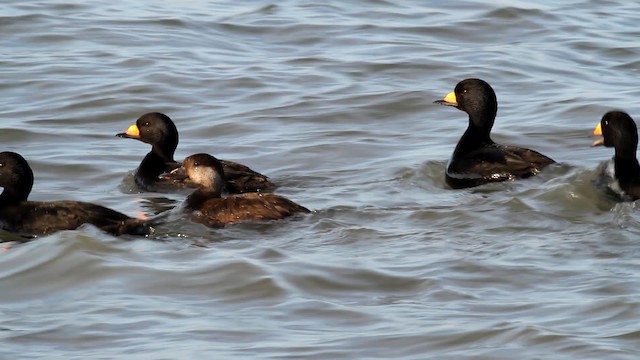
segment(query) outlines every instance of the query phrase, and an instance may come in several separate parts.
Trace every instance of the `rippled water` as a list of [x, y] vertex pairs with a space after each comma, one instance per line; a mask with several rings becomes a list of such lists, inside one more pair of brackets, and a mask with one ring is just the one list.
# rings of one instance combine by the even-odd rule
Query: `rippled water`
[[[95, 1], [77, 2], [8, 0], [0, 7], [2, 149], [23, 153], [34, 169], [36, 180], [32, 200], [74, 199], [100, 203], [130, 214], [153, 214], [177, 205], [185, 195], [132, 192], [131, 172], [150, 148], [144, 143], [114, 138], [144, 112], [161, 111], [175, 119], [181, 136], [176, 158], [202, 151], [249, 165], [281, 184], [278, 192], [316, 211], [303, 219], [214, 230], [178, 219], [159, 227], [153, 239], [113, 238], [89, 226], [20, 244], [12, 234], [1, 234], [0, 271], [0, 358], [253, 359], [462, 359], [636, 359], [640, 354], [640, 222], [635, 203], [617, 204], [592, 185], [600, 165], [613, 154], [611, 149], [591, 148], [591, 130], [605, 111], [618, 107], [639, 118], [640, 10], [633, 2], [592, 0], [567, 2], [471, 1], [436, 2], [387, 0], [305, 2], [301, 1]], [[480, 77], [492, 84], [498, 95], [499, 111], [493, 134], [495, 141], [531, 147], [562, 162], [533, 179], [466, 190], [445, 189], [442, 172], [467, 122], [465, 113], [433, 104], [466, 77]]]

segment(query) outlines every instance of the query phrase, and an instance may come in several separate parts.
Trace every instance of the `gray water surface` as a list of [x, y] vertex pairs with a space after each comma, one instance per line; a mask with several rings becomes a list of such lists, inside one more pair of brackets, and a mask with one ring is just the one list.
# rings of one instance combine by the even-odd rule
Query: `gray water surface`
[[[157, 228], [153, 238], [112, 237], [90, 226], [18, 244], [13, 234], [0, 233], [0, 323], [0, 358], [5, 359], [428, 359], [637, 359], [640, 355], [640, 215], [635, 203], [617, 203], [592, 183], [612, 149], [590, 148], [592, 129], [608, 109], [622, 109], [639, 119], [640, 6], [624, 1], [542, 1], [535, 4], [517, 1], [228, 1], [6, 1], [0, 6], [0, 82], [1, 150], [21, 152], [35, 170], [34, 200], [72, 199], [100, 203], [134, 216], [151, 215], [178, 205], [186, 193], [163, 194], [135, 192], [131, 174], [149, 148], [148, 144], [114, 137], [147, 111], [162, 111], [173, 118], [181, 134], [176, 159], [201, 151], [246, 164], [281, 185], [277, 192], [315, 211], [307, 217], [270, 223], [246, 224], [215, 230], [178, 218]], [[445, 187], [442, 172], [468, 121], [461, 111], [432, 104], [466, 77], [480, 77], [494, 86], [500, 107], [492, 135], [495, 141], [533, 148], [561, 162], [533, 179], [455, 191]]]

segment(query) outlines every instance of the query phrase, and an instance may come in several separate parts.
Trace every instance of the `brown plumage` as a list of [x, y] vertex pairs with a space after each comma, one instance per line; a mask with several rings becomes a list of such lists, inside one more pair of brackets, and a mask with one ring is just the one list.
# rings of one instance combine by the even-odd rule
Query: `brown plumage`
[[88, 223], [114, 235], [130, 234], [139, 235], [146, 235], [150, 233], [150, 227], [146, 221], [133, 218], [111, 209], [92, 203], [73, 201], [55, 201], [47, 202], [27, 200], [33, 184], [33, 173], [28, 163], [21, 155], [11, 152], [1, 152], [0, 157], [0, 186], [5, 187], [0, 197], [0, 227], [5, 230], [31, 236], [46, 235], [61, 230], [71, 230]]
[[[123, 133], [115, 134], [119, 137], [135, 139], [152, 145], [152, 149], [144, 158], [136, 171], [135, 176], [136, 183], [141, 189], [149, 191], [166, 191], [172, 188], [182, 188], [188, 186], [194, 186], [185, 179], [160, 179], [159, 175], [172, 170], [180, 166], [174, 159], [174, 153], [177, 147], [179, 139], [177, 129], [174, 123], [167, 115], [153, 111], [142, 116]], [[220, 160], [224, 168], [225, 174], [225, 190], [230, 193], [240, 193], [261, 191], [272, 191], [276, 186], [266, 176], [255, 171], [244, 165], [232, 161]]]
[[268, 177], [251, 169], [247, 166], [236, 162], [225, 160], [219, 160], [223, 167], [225, 180], [224, 188], [228, 193], [235, 194], [255, 192], [268, 192], [273, 191], [276, 187], [276, 185], [270, 181]]
[[221, 192], [225, 170], [220, 162], [213, 156], [206, 154], [195, 154], [186, 158], [180, 168], [160, 176], [168, 179], [186, 177], [193, 183], [197, 184], [199, 188], [187, 197], [183, 206], [185, 212], [189, 213], [194, 220], [212, 227], [222, 227], [229, 224], [247, 221], [253, 221], [276, 220], [291, 216], [298, 213], [309, 213], [308, 209], [295, 203], [288, 199], [278, 195], [267, 193], [246, 193], [222, 197]]

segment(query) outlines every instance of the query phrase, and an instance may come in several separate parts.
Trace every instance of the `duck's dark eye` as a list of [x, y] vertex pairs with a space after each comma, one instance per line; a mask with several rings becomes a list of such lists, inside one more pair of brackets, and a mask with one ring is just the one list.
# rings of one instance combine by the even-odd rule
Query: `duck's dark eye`
[[198, 162], [194, 162], [194, 164], [192, 164], [196, 167], [200, 165], [199, 164]]
[[149, 126], [149, 122], [145, 122], [144, 126]]

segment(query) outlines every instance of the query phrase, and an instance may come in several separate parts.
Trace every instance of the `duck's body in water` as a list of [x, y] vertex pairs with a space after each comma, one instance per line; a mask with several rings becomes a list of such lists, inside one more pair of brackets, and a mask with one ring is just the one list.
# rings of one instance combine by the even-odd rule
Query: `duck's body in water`
[[246, 193], [222, 197], [221, 193], [224, 182], [224, 170], [222, 164], [213, 156], [206, 154], [195, 154], [186, 158], [181, 167], [161, 176], [170, 179], [174, 177], [180, 178], [186, 176], [189, 180], [197, 185], [198, 189], [188, 196], [181, 209], [189, 214], [194, 221], [206, 224], [211, 227], [221, 227], [239, 222], [273, 220], [282, 219], [300, 213], [309, 213], [308, 209], [284, 197], [269, 193]]
[[495, 93], [489, 84], [479, 79], [466, 79], [457, 84], [454, 91], [441, 100], [434, 102], [440, 104], [455, 107], [469, 114], [469, 126], [459, 141], [448, 164], [445, 176], [446, 183], [453, 188], [467, 188], [493, 182], [497, 182], [525, 178], [538, 174], [545, 167], [556, 162], [554, 160], [533, 150], [520, 147], [497, 144], [491, 139], [490, 134], [497, 112], [497, 99]]
[[616, 150], [612, 159], [613, 165], [613, 172], [610, 166], [605, 166], [601, 175], [604, 178], [612, 178], [612, 182], [606, 185], [619, 196], [624, 199], [636, 200], [640, 198], [640, 166], [636, 156], [638, 141], [637, 127], [634, 121], [627, 113], [620, 111], [609, 111], [602, 118], [599, 124], [594, 130], [594, 135], [602, 135], [604, 139], [594, 142], [593, 146], [599, 146], [612, 147]]
[[75, 229], [84, 224], [91, 224], [113, 235], [131, 234], [136, 235], [148, 235], [151, 230], [147, 221], [133, 218], [119, 212], [103, 206], [91, 203], [75, 201], [31, 201], [27, 199], [32, 189], [34, 178], [33, 173], [28, 163], [21, 155], [11, 152], [1, 152], [0, 157], [0, 186], [5, 187], [0, 197], [0, 227], [4, 230], [30, 236], [36, 236], [47, 235], [57, 231]]
[[[173, 121], [165, 114], [154, 112], [142, 116], [123, 133], [115, 134], [119, 137], [135, 139], [151, 145], [152, 149], [144, 158], [135, 172], [135, 179], [137, 186], [146, 191], [164, 191], [192, 186], [186, 179], [160, 179], [159, 175], [179, 167], [181, 163], [174, 161], [174, 154], [177, 147], [179, 138], [177, 129]], [[276, 187], [268, 178], [244, 165], [230, 161], [220, 160], [225, 170], [225, 190], [230, 193], [258, 192], [271, 191]]]

